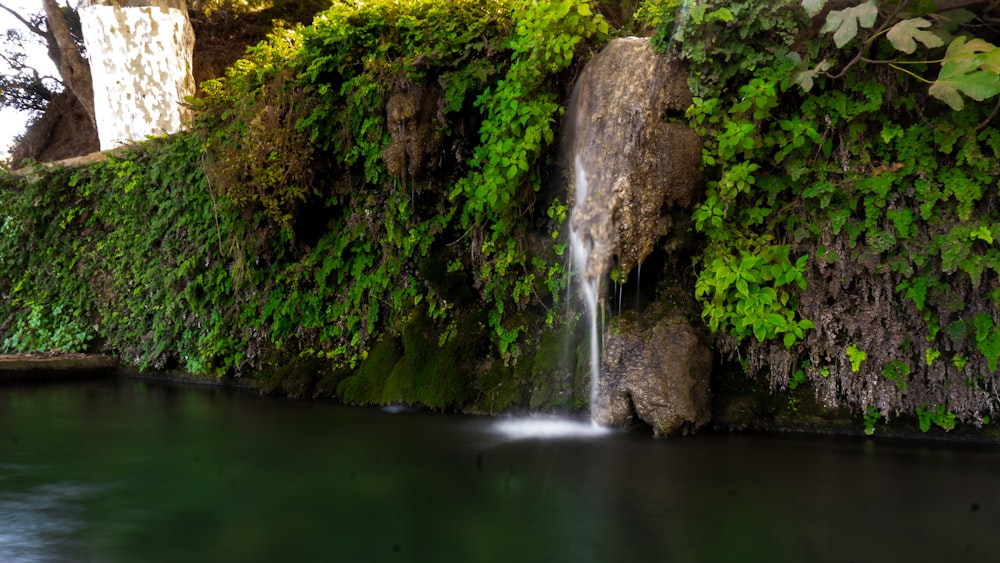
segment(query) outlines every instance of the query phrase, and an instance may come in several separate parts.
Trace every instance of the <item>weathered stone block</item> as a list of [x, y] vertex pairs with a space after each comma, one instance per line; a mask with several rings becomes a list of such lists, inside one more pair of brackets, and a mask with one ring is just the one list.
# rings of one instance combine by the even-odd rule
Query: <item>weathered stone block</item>
[[641, 317], [622, 318], [617, 328], [609, 333], [606, 342], [599, 396], [592, 408], [592, 417], [599, 423], [610, 426], [630, 427], [636, 417], [653, 428], [655, 434], [671, 434], [681, 431], [695, 430], [707, 423], [711, 417], [710, 378], [713, 361], [713, 354], [689, 321], [679, 314], [656, 309], [642, 313]]

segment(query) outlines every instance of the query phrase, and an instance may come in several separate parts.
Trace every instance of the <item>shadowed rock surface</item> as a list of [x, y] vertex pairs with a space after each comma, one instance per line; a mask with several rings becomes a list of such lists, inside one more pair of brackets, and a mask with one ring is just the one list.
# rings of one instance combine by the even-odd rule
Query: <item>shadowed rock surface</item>
[[695, 430], [707, 423], [711, 417], [710, 383], [713, 355], [698, 333], [681, 314], [653, 309], [630, 318], [621, 318], [619, 327], [607, 337], [600, 387], [600, 398], [592, 408], [593, 419], [602, 424], [620, 427], [633, 427], [637, 418], [652, 427], [655, 434], [672, 434], [682, 430]]
[[616, 257], [618, 267], [626, 274], [642, 262], [653, 250], [658, 240], [669, 232], [672, 226], [667, 212], [672, 209], [691, 207], [701, 194], [701, 143], [699, 138], [683, 121], [673, 122], [673, 118], [682, 116], [692, 100], [685, 70], [679, 63], [653, 51], [648, 38], [624, 38], [612, 41], [586, 65], [577, 83], [568, 115], [568, 169], [574, 169], [572, 159], [580, 159], [575, 174], [584, 173], [589, 189], [585, 201], [576, 201], [572, 219], [573, 228], [589, 237], [596, 254], [588, 267], [588, 278], [600, 276], [609, 269], [612, 257]]

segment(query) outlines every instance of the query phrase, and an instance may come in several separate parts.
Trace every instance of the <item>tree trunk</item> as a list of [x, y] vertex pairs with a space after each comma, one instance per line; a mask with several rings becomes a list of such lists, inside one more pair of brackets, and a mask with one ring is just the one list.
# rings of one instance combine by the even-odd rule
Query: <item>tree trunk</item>
[[196, 85], [191, 74], [194, 34], [184, 0], [78, 0], [78, 12], [90, 62], [95, 115], [102, 151], [155, 136], [168, 135], [182, 130], [190, 121], [190, 110], [185, 104], [185, 99], [196, 94]]
[[60, 73], [65, 84], [74, 94], [80, 102], [95, 127], [97, 126], [94, 105], [93, 82], [89, 63], [81, 54], [71, 35], [68, 27], [56, 0], [43, 0], [49, 30], [54, 36], [59, 52], [58, 64]]

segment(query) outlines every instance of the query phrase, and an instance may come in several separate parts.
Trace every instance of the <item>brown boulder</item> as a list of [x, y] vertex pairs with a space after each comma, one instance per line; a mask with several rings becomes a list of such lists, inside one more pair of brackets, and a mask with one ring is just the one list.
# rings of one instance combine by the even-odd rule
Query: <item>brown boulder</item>
[[677, 313], [655, 310], [643, 313], [643, 318], [621, 319], [617, 328], [611, 331], [607, 337], [598, 398], [592, 406], [592, 415], [595, 421], [606, 426], [631, 427], [636, 417], [653, 428], [654, 434], [663, 435], [696, 430], [708, 422], [711, 416], [710, 377], [713, 361], [712, 353], [699, 334], [684, 317]]
[[567, 119], [566, 165], [576, 175], [585, 174], [584, 182], [575, 177], [575, 186], [589, 186], [587, 193], [574, 195], [586, 201], [575, 201], [572, 227], [591, 241], [595, 254], [588, 266], [589, 279], [609, 269], [612, 256], [616, 257], [618, 267], [626, 274], [643, 262], [672, 227], [668, 210], [691, 208], [701, 195], [701, 140], [687, 125], [683, 115], [693, 100], [687, 85], [687, 70], [676, 60], [655, 52], [648, 39], [632, 37], [613, 40], [587, 64], [577, 82]]

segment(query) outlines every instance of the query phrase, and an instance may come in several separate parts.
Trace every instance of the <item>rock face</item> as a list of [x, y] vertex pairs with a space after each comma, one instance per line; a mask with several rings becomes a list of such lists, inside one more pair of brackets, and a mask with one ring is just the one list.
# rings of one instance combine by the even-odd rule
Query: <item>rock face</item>
[[695, 430], [708, 422], [711, 415], [709, 380], [713, 362], [712, 352], [687, 320], [678, 314], [654, 310], [645, 312], [640, 319], [622, 319], [618, 328], [607, 337], [599, 397], [592, 407], [592, 416], [597, 422], [607, 426], [630, 427], [635, 423], [635, 417], [652, 427], [657, 436]]
[[[592, 322], [591, 342], [597, 342], [597, 305], [601, 300], [601, 285], [613, 263], [623, 277], [643, 262], [673, 227], [669, 212], [693, 207], [701, 195], [701, 139], [686, 124], [683, 117], [692, 100], [685, 69], [676, 61], [654, 52], [648, 39], [629, 38], [613, 40], [584, 67], [569, 105], [563, 150], [565, 167], [572, 171], [573, 209], [569, 225], [575, 266], [580, 274], [582, 291]], [[709, 379], [713, 355], [684, 316], [657, 310], [642, 313], [640, 321], [621, 321], [620, 330], [606, 338], [604, 362], [599, 361], [596, 346], [592, 349], [590, 365], [602, 364], [601, 374], [593, 371], [590, 378], [597, 381], [591, 396], [592, 417], [601, 424], [628, 427], [637, 416], [658, 434], [671, 434], [683, 429], [696, 429], [710, 420]]]
[[648, 39], [633, 37], [613, 40], [586, 65], [578, 80], [567, 118], [566, 165], [575, 175], [586, 174], [584, 181], [574, 180], [575, 185], [589, 186], [586, 194], [577, 194], [571, 227], [586, 234], [593, 248], [594, 257], [588, 264], [588, 275], [599, 276], [608, 271], [613, 258], [625, 275], [641, 263], [653, 250], [658, 240], [669, 232], [672, 226], [666, 210], [691, 207], [701, 194], [701, 140], [683, 121], [684, 112], [692, 101], [685, 70], [679, 63], [653, 51]]
[[95, 112], [101, 149], [108, 150], [129, 142], [180, 131], [190, 113], [183, 104], [185, 97], [194, 95], [196, 90], [192, 72], [193, 32], [184, 0], [81, 0], [78, 10], [93, 74]]
[[441, 135], [442, 123], [438, 120], [440, 89], [434, 86], [414, 86], [404, 91], [398, 92], [389, 99], [386, 110], [387, 123], [392, 142], [383, 153], [383, 158], [389, 172], [394, 178], [411, 179], [418, 178], [425, 167], [430, 156], [437, 152], [441, 144]]

